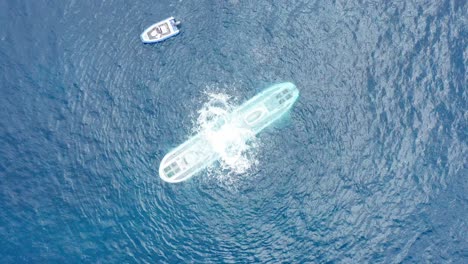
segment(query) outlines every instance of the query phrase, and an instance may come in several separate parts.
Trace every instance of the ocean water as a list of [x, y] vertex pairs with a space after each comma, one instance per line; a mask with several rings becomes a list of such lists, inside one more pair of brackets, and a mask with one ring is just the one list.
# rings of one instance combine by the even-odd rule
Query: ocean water
[[[244, 0], [194, 1], [68, 1], [49, 0], [27, 1], [1, 0], [0, 9], [0, 263], [468, 263], [467, 75], [468, 5], [464, 0], [442, 1], [248, 1]], [[236, 103], [245, 101], [270, 84], [285, 81], [295, 82], [301, 94], [288, 116], [259, 135], [244, 158], [248, 168], [237, 172], [235, 166], [209, 169], [181, 184], [164, 183], [157, 174], [159, 163], [168, 151], [188, 138], [197, 128], [197, 119], [210, 94], [229, 96]], [[171, 15], [182, 21], [181, 35], [156, 45], [142, 45], [138, 35], [149, 25]]]

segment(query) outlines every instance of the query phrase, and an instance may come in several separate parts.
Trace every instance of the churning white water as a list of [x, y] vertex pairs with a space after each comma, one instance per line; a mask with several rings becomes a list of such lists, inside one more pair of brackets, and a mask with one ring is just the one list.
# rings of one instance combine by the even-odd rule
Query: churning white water
[[211, 93], [207, 92], [208, 99], [198, 112], [196, 128], [197, 132], [204, 134], [210, 143], [212, 148], [217, 152], [220, 158], [221, 171], [217, 170], [221, 177], [229, 176], [233, 173], [238, 174], [246, 173], [251, 167], [257, 163], [255, 156], [256, 143], [254, 134], [251, 130], [241, 127], [231, 120], [230, 115], [237, 105], [234, 104], [232, 98], [226, 94], [222, 93]]

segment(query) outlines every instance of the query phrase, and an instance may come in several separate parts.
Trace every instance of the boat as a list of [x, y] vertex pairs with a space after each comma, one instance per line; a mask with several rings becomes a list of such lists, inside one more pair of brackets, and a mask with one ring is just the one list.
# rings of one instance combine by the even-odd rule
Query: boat
[[[234, 110], [225, 117], [214, 121], [215, 127], [219, 128], [227, 124], [251, 131], [250, 135], [254, 136], [273, 123], [277, 120], [290, 109], [299, 96], [299, 92], [295, 85], [288, 82], [273, 85], [258, 94]], [[202, 131], [191, 138], [165, 155], [160, 164], [159, 171], [160, 178], [165, 181], [171, 183], [175, 183], [184, 181], [190, 178], [213, 163], [220, 158], [220, 154], [216, 151], [209, 138], [210, 134], [205, 131]]]
[[156, 23], [150, 26], [146, 29], [144, 31], [140, 36], [143, 43], [153, 43], [160, 42], [176, 35], [180, 32], [177, 26], [180, 24], [180, 21], [176, 21], [174, 17], [171, 17]]

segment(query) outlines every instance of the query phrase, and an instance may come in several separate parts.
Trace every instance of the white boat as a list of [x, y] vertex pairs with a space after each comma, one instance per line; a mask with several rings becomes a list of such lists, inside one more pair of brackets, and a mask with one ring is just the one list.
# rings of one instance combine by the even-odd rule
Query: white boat
[[[299, 92], [294, 84], [287, 82], [277, 84], [270, 87], [255, 96], [236, 109], [225, 119], [221, 119], [216, 122], [217, 126], [222, 126], [227, 123], [238, 127], [247, 129], [253, 132], [253, 136], [277, 120], [290, 109], [299, 96]], [[159, 169], [159, 175], [165, 182], [175, 183], [187, 180], [220, 158], [219, 154], [211, 144], [209, 138], [209, 134], [202, 131], [168, 153], [162, 160]]]
[[179, 33], [178, 25], [180, 24], [180, 21], [176, 21], [174, 17], [170, 17], [166, 19], [156, 23], [147, 28], [140, 36], [143, 43], [154, 43], [159, 42], [176, 35]]

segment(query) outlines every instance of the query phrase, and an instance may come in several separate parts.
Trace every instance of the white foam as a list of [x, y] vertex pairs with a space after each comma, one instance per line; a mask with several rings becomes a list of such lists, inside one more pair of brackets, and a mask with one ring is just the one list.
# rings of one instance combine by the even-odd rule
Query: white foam
[[207, 100], [198, 112], [198, 116], [196, 124], [196, 131], [200, 133], [204, 133], [213, 148], [220, 156], [220, 168], [216, 169], [211, 168], [209, 171], [218, 178], [224, 181], [232, 181], [233, 174], [239, 175], [241, 174], [245, 175], [252, 167], [258, 163], [255, 157], [257, 143], [255, 139], [253, 131], [243, 128], [229, 121], [229, 115], [237, 105], [232, 104], [233, 98], [223, 93], [211, 93], [207, 92]]

